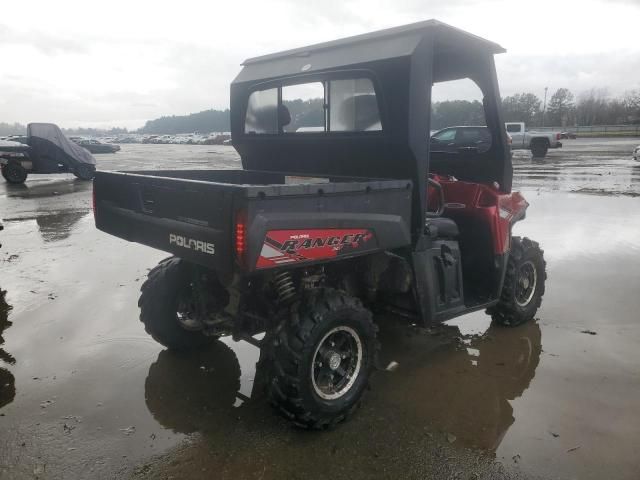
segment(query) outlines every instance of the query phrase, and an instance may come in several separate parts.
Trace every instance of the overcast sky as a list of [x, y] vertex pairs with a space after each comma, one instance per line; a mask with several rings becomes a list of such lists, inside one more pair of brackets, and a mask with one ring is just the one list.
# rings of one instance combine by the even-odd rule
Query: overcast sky
[[640, 0], [455, 0], [439, 1], [397, 0], [393, 1], [359, 0], [196, 1], [90, 0], [32, 0], [28, 2], [2, 2], [0, 21], [0, 121], [13, 122], [48, 121], [67, 127], [86, 126], [139, 128], [145, 121], [162, 115], [183, 114], [214, 108], [228, 108], [229, 86], [244, 58], [432, 18], [457, 26], [505, 46], [507, 53], [496, 57], [502, 95], [530, 91], [543, 97], [545, 85], [551, 91], [564, 86], [575, 92], [606, 87], [612, 95], [640, 87]]

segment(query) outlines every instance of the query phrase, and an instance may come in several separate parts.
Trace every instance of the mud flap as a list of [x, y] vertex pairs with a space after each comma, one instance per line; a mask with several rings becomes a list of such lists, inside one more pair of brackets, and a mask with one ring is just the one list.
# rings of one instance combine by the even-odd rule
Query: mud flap
[[458, 243], [454, 241], [443, 241], [434, 241], [430, 248], [424, 250], [412, 252], [412, 257], [415, 282], [415, 295], [419, 313], [423, 325], [427, 326], [453, 317], [465, 309], [462, 280], [461, 258]]

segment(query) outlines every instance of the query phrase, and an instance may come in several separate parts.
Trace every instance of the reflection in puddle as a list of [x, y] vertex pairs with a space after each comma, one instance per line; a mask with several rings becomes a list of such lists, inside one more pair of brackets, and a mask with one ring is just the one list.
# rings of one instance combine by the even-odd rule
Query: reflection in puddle
[[[380, 339], [383, 346], [384, 365], [391, 359], [398, 361], [399, 367], [390, 372], [379, 372], [375, 378], [374, 393], [367, 398], [367, 417], [383, 415], [391, 407], [409, 417], [411, 424], [438, 429], [456, 436], [464, 444], [495, 451], [515, 419], [510, 402], [522, 395], [534, 377], [541, 353], [541, 332], [538, 323], [532, 322], [516, 328], [491, 327], [484, 336], [472, 338], [468, 344], [461, 345], [455, 341], [457, 329], [450, 328], [444, 339], [421, 334], [413, 335], [407, 327], [383, 328]], [[161, 425], [176, 432], [185, 433], [214, 431], [236, 419], [242, 410], [258, 403], [267, 401], [261, 393], [264, 380], [268, 374], [265, 363], [258, 363], [252, 392], [246, 392], [254, 401], [247, 402], [248, 398], [240, 392], [241, 367], [233, 350], [221, 342], [217, 342], [206, 351], [181, 353], [162, 351], [149, 370], [145, 385], [145, 398], [148, 409]], [[356, 428], [348, 421], [343, 428]]]
[[383, 395], [400, 408], [408, 410], [416, 424], [432, 425], [445, 432], [453, 434], [465, 444], [490, 450], [495, 450], [514, 421], [513, 410], [510, 401], [520, 397], [529, 386], [539, 363], [541, 350], [541, 331], [538, 323], [532, 322], [515, 328], [491, 327], [483, 336], [465, 340], [454, 348], [451, 342], [443, 349], [415, 359], [420, 343], [427, 343], [419, 339], [408, 349], [403, 337], [390, 333], [387, 338], [382, 340], [385, 356], [396, 359], [400, 366], [396, 372], [396, 377], [385, 382]]
[[145, 383], [145, 398], [148, 409], [161, 425], [176, 432], [189, 434], [205, 428], [208, 423], [215, 424], [229, 417], [239, 395], [241, 371], [239, 362], [233, 350], [222, 342], [216, 342], [206, 350], [187, 352], [174, 352], [167, 350], [160, 352], [157, 359], [150, 367]]
[[[15, 396], [16, 391], [15, 386], [15, 379], [12, 373], [3, 365], [15, 365], [15, 359], [8, 353], [4, 349], [0, 348], [0, 409], [12, 402]], [[8, 319], [8, 314], [12, 307], [6, 303], [5, 297], [6, 291], [0, 289], [0, 346], [4, 345], [4, 339], [2, 335], [7, 328], [11, 326], [11, 323]]]
[[66, 239], [70, 236], [75, 225], [84, 217], [91, 212], [87, 209], [73, 209], [73, 210], [50, 212], [43, 212], [36, 215], [18, 217], [6, 219], [6, 223], [13, 222], [21, 222], [35, 219], [40, 235], [45, 242], [56, 242]]
[[74, 226], [80, 220], [90, 212], [87, 211], [68, 211], [48, 214], [35, 217], [41, 236], [45, 242], [53, 242], [63, 240], [69, 237]]

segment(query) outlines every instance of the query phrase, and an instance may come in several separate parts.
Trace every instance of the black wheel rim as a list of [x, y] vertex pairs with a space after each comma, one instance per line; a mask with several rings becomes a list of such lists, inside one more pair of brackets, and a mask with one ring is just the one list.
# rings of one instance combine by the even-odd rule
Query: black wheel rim
[[17, 168], [8, 167], [6, 171], [7, 180], [15, 182], [19, 182], [23, 179], [23, 175], [21, 171]]
[[203, 326], [202, 322], [198, 318], [195, 294], [194, 293], [194, 289], [192, 285], [188, 285], [177, 294], [176, 309], [176, 318], [179, 325], [186, 330], [191, 331], [201, 330]]
[[525, 307], [530, 304], [534, 296], [537, 285], [537, 271], [532, 261], [528, 261], [520, 265], [516, 279], [515, 296], [516, 303], [521, 307]]
[[346, 326], [340, 326], [332, 329], [324, 335], [315, 351], [311, 368], [311, 378], [314, 391], [319, 397], [325, 400], [335, 400], [345, 395], [354, 385], [362, 369], [363, 347], [360, 337], [354, 329]]

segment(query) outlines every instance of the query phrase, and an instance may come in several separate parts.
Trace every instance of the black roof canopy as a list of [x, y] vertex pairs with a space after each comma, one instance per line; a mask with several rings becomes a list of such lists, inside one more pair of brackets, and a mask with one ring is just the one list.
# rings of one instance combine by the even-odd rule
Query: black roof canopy
[[471, 50], [494, 54], [507, 52], [504, 48], [497, 44], [434, 19], [317, 44], [246, 59], [242, 64], [244, 68], [236, 78], [234, 83], [268, 79], [278, 77], [299, 74], [303, 66], [312, 65], [307, 72], [335, 68], [342, 68], [352, 65], [411, 56], [425, 36], [433, 38], [434, 50], [442, 54], [455, 50]]
[[[491, 150], [480, 159], [465, 165], [458, 163], [456, 172], [447, 172], [441, 161], [438, 173], [452, 173], [461, 179], [485, 183], [497, 182], [504, 191], [510, 191], [512, 172], [500, 110], [500, 99], [493, 55], [506, 51], [500, 45], [435, 20], [417, 23], [248, 59], [243, 62], [243, 68], [231, 85], [231, 129], [234, 146], [241, 156], [244, 168], [250, 169], [327, 176], [362, 176], [413, 180], [414, 188], [414, 232], [421, 231], [427, 206], [426, 185], [430, 163], [437, 164], [436, 154], [430, 160], [429, 143], [431, 107], [431, 86], [438, 82], [466, 78], [472, 79], [483, 92], [486, 122], [494, 140]], [[327, 131], [298, 133], [281, 131], [276, 134], [245, 133], [245, 118], [249, 97], [253, 91], [278, 88], [278, 98], [281, 103], [281, 87], [290, 83], [325, 82], [346, 75], [369, 77], [374, 84], [382, 131], [339, 132]]]

